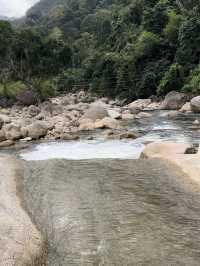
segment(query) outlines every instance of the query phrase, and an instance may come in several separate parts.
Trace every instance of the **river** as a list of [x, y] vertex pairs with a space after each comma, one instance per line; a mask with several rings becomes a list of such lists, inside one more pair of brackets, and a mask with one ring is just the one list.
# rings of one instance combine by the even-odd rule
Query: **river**
[[83, 136], [80, 141], [62, 142], [52, 142], [36, 144], [24, 151], [18, 151], [17, 154], [24, 160], [23, 195], [23, 204], [33, 221], [46, 239], [48, 247], [47, 265], [52, 266], [144, 266], [200, 266], [200, 191], [176, 166], [161, 160], [142, 160], [138, 159], [145, 143], [152, 141], [170, 140], [191, 143], [199, 143], [200, 138], [199, 130], [191, 123], [196, 119], [200, 119], [200, 117], [192, 114], [179, 116], [174, 120], [168, 119], [163, 112], [154, 112], [151, 118], [126, 123], [126, 127], [142, 136], [135, 140], [105, 140], [99, 132], [94, 133], [95, 140], [87, 140], [87, 136]]
[[133, 159], [138, 159], [144, 147], [145, 143], [156, 141], [164, 141], [168, 140], [185, 143], [192, 144], [200, 142], [200, 126], [193, 125], [193, 121], [198, 119], [200, 122], [200, 114], [179, 114], [176, 119], [170, 119], [166, 116], [167, 112], [161, 111], [152, 112], [152, 117], [144, 119], [134, 120], [133, 121], [124, 123], [124, 127], [131, 131], [138, 133], [140, 137], [135, 140], [106, 140], [102, 137], [101, 130], [91, 133], [95, 140], [87, 140], [88, 133], [82, 135], [80, 141], [71, 141], [66, 142], [60, 141], [47, 142], [33, 145], [29, 148], [20, 153], [21, 158], [28, 160], [41, 160], [57, 158], [63, 158], [76, 160], [85, 159], [97, 159], [110, 158]]
[[71, 160], [49, 160], [28, 162], [25, 166], [24, 183], [24, 202], [34, 222], [47, 240], [48, 246], [47, 266], [88, 266], [92, 265], [97, 266], [101, 265], [110, 266], [136, 266], [140, 265], [155, 266], [182, 265], [189, 266], [200, 266], [200, 194], [194, 185], [190, 184], [181, 172], [173, 166], [158, 160], [105, 160], [85, 160], [77, 161]]

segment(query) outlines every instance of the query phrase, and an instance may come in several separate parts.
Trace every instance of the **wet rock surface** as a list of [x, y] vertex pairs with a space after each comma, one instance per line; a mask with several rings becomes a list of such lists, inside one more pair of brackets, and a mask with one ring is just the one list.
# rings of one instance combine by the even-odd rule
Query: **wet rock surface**
[[188, 96], [186, 94], [177, 92], [175, 91], [170, 91], [166, 96], [160, 108], [162, 109], [169, 110], [177, 110], [183, 107], [183, 106], [188, 100]]
[[5, 266], [15, 266], [13, 265], [26, 266], [28, 265], [33, 266], [41, 266], [45, 265], [46, 257], [46, 245], [44, 240], [26, 212], [24, 210], [22, 206], [22, 198], [20, 197], [22, 192], [21, 182], [21, 178], [23, 174], [23, 167], [21, 162], [10, 156], [0, 156], [0, 203], [1, 201], [0, 210], [0, 265]]
[[191, 183], [180, 170], [166, 162], [158, 160], [94, 160], [86, 161], [50, 160], [39, 162], [30, 162], [25, 164], [24, 185], [24, 201], [28, 210], [36, 224], [48, 241], [48, 259], [47, 264], [51, 266], [60, 265], [120, 265], [150, 265], [154, 266], [183, 265], [198, 266], [199, 262], [200, 238], [199, 234], [200, 222], [200, 197], [199, 188]]
[[[194, 108], [194, 103], [198, 102], [198, 97], [193, 98], [189, 103], [189, 96], [174, 91], [169, 93], [164, 100], [153, 96], [148, 99], [139, 99], [127, 104], [123, 101], [116, 99], [112, 100], [107, 98], [99, 98], [84, 91], [73, 93], [69, 93], [64, 95], [49, 99], [44, 102], [28, 106], [14, 105], [9, 108], [0, 108], [0, 126], [1, 132], [0, 143], [4, 141], [11, 140], [18, 143], [22, 138], [24, 142], [28, 138], [35, 140], [44, 139], [49, 141], [54, 140], [63, 139], [63, 136], [68, 135], [68, 139], [73, 138], [73, 135], [77, 135], [81, 138], [82, 132], [90, 132], [91, 136], [97, 129], [102, 132], [106, 129], [112, 129], [116, 131], [124, 126], [127, 130], [126, 123], [136, 124], [151, 121], [155, 117], [152, 113], [157, 112], [165, 106], [165, 109], [174, 110], [167, 113], [163, 113], [167, 119], [176, 120], [182, 115], [188, 115], [192, 114], [194, 121], [199, 119], [199, 114], [190, 112], [198, 110]], [[198, 124], [192, 127], [198, 130]], [[6, 141], [1, 145], [6, 146]], [[136, 134], [139, 132], [133, 132]]]

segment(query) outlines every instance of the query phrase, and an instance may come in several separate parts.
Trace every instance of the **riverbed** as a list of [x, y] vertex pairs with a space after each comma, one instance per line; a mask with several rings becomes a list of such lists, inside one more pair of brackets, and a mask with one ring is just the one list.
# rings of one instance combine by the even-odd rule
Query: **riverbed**
[[[61, 141], [43, 142], [38, 144], [34, 144], [27, 149], [18, 153], [24, 160], [41, 160], [57, 158], [63, 158], [76, 160], [89, 159], [117, 158], [124, 159], [138, 159], [146, 143], [158, 141], [171, 141], [185, 143], [189, 145], [195, 144], [200, 142], [200, 126], [196, 126], [192, 123], [197, 119], [200, 119], [200, 114], [180, 114], [174, 119], [169, 119], [167, 116], [167, 112], [163, 111], [152, 111], [152, 117], [126, 122], [123, 126], [131, 132], [135, 132], [140, 136], [134, 140], [109, 140], [102, 136], [102, 130], [98, 131], [82, 134], [79, 141]], [[88, 136], [93, 138], [93, 140], [88, 140]]]
[[198, 115], [191, 114], [181, 115], [174, 119], [169, 119], [164, 112], [154, 112], [152, 117], [124, 123], [124, 128], [137, 133], [139, 137], [134, 140], [109, 140], [104, 138], [101, 131], [90, 132], [82, 135], [79, 141], [60, 141], [32, 143], [24, 150], [14, 150], [10, 149], [6, 151], [15, 155], [22, 159], [23, 168], [19, 186], [22, 205], [46, 241], [48, 249], [46, 261], [48, 266], [139, 266], [179, 266], [200, 266], [200, 188], [195, 184], [176, 166], [166, 161], [158, 159], [138, 159], [146, 143], [154, 141], [164, 141], [168, 140], [190, 144], [199, 143], [200, 139], [199, 128], [193, 124], [193, 120], [200, 119]]
[[160, 160], [106, 160], [83, 160], [79, 161], [69, 160], [52, 160], [29, 162], [25, 164], [24, 181], [24, 205], [38, 228], [46, 238], [48, 245], [47, 265], [52, 266], [76, 266], [103, 265], [108, 266], [112, 265], [119, 266], [125, 265], [136, 266], [140, 265], [153, 266], [183, 265], [197, 266], [200, 262], [200, 191], [190, 183], [180, 170], [172, 165]]

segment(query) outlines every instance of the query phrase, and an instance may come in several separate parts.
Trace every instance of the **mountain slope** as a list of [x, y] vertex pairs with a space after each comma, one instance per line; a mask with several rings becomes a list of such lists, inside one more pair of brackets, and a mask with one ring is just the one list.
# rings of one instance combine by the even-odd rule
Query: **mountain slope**
[[200, 68], [199, 64], [200, 52], [200, 3], [196, 0], [117, 0], [42, 0], [28, 11], [23, 27], [16, 32], [17, 38], [12, 41], [17, 41], [12, 48], [12, 65], [10, 78], [15, 80], [30, 81], [37, 79], [47, 79], [59, 91], [83, 88], [92, 90], [102, 95], [125, 97], [132, 99], [140, 97], [147, 97], [153, 94], [165, 94], [171, 90], [183, 90], [195, 93], [200, 90]]

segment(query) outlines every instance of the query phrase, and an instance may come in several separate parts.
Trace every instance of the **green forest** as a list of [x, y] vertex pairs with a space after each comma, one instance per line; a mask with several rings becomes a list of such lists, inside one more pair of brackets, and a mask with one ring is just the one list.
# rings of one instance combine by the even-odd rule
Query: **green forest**
[[41, 99], [61, 93], [82, 89], [86, 89], [103, 96], [125, 98], [131, 100], [148, 97], [152, 95], [164, 95], [172, 90], [181, 91], [196, 94], [200, 93], [200, 7], [199, 0], [57, 0], [42, 0], [27, 12], [26, 17], [21, 20], [10, 23], [6, 21], [0, 21], [0, 96], [16, 100], [23, 91], [34, 91]]

